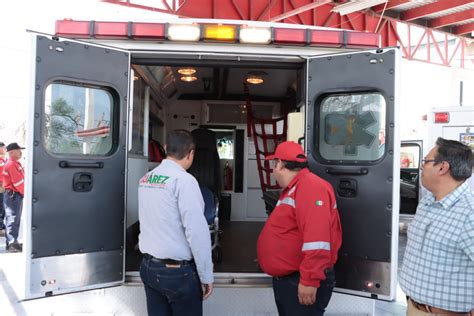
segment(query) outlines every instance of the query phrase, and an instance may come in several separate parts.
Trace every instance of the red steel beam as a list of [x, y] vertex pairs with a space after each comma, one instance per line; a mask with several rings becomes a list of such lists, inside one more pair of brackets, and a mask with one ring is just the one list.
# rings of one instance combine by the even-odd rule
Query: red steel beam
[[[411, 46], [410, 23], [375, 14], [372, 10], [366, 10], [354, 13], [348, 16], [342, 16], [331, 11], [334, 6], [333, 1], [313, 0], [267, 0], [263, 1], [241, 0], [156, 0], [156, 7], [133, 4], [134, 0], [101, 0], [105, 2], [147, 10], [177, 15], [181, 17], [215, 19], [246, 20], [266, 20], [277, 21], [306, 25], [323, 26], [361, 31], [378, 32], [381, 36], [382, 46], [400, 46], [405, 58], [412, 60], [417, 60], [439, 65], [440, 63], [432, 61], [428, 50], [433, 39], [426, 27], [422, 27], [424, 32], [414, 49]], [[440, 1], [416, 9], [405, 11], [409, 18], [439, 12], [444, 8], [448, 9], [463, 4], [473, 3], [474, 0], [465, 1], [451, 0], [438, 0]], [[459, 25], [452, 28], [452, 33], [457, 35], [462, 44], [458, 45], [456, 50], [460, 51], [460, 68], [466, 67], [464, 62], [467, 39], [459, 36], [474, 31], [474, 22], [464, 25]], [[438, 44], [434, 46], [443, 61], [442, 65], [449, 66], [455, 64], [454, 59], [448, 52], [446, 43], [442, 52]], [[387, 8], [392, 8], [411, 2], [402, 0], [390, 0], [387, 4]], [[414, 57], [420, 45], [425, 45], [427, 50], [426, 56]], [[396, 23], [402, 23], [408, 25], [408, 34], [398, 32]], [[439, 18], [435, 18], [431, 23], [449, 23]], [[467, 9], [468, 14], [472, 14], [472, 9]], [[377, 11], [377, 5], [373, 8]]]
[[433, 19], [428, 21], [428, 27], [433, 28], [438, 28], [449, 25], [456, 24], [472, 19], [474, 19], [474, 9], [458, 12]]
[[405, 4], [412, 2], [412, 0], [390, 0], [386, 5], [384, 4], [377, 5], [373, 7], [372, 8], [372, 9], [374, 12], [379, 14], [383, 12], [383, 11], [385, 7], [385, 10], [393, 9]]
[[136, 4], [134, 4], [127, 0], [126, 2], [118, 0], [101, 0], [99, 1], [127, 7], [133, 8], [146, 10], [156, 12], [171, 14], [175, 14], [175, 13], [165, 9], [162, 9], [154, 7]]
[[273, 22], [276, 22], [284, 19], [301, 13], [332, 2], [332, 0], [318, 0], [313, 3], [307, 4], [290, 11], [284, 13], [280, 15], [271, 18], [267, 21]]
[[468, 34], [469, 33], [474, 32], [474, 22], [472, 22], [467, 24], [456, 26], [454, 29], [453, 34], [458, 35]]
[[474, 0], [446, 0], [442, 1], [439, 1], [408, 10], [401, 13], [401, 20], [409, 21], [427, 16], [433, 14], [452, 9], [469, 4], [474, 3]]

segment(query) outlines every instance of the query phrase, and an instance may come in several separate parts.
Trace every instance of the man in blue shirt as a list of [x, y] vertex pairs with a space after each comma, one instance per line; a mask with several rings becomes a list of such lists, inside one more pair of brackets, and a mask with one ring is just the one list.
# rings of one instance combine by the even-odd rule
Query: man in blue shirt
[[184, 130], [177, 130], [169, 133], [167, 137], [167, 143], [165, 147], [167, 156], [158, 167], [149, 172], [139, 181], [139, 216], [140, 224], [139, 247], [144, 256], [140, 269], [140, 275], [144, 284], [147, 301], [148, 316], [194, 315], [202, 315], [202, 301], [211, 295], [213, 288], [213, 266], [211, 256], [211, 246], [210, 233], [204, 214], [204, 202], [197, 180], [190, 174], [185, 171], [192, 165], [195, 147], [191, 133]]
[[400, 285], [408, 298], [408, 316], [421, 315], [474, 315], [474, 196], [466, 180], [472, 175], [473, 154], [470, 148], [460, 142], [438, 138], [436, 145], [422, 161], [422, 184], [429, 192], [419, 203], [415, 217], [408, 229], [408, 241], [399, 278]]

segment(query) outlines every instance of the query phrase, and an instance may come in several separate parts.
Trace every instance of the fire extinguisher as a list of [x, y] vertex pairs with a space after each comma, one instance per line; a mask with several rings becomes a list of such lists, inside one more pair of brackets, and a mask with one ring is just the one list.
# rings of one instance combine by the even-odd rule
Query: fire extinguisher
[[231, 166], [229, 166], [229, 162], [227, 161], [225, 166], [223, 174], [224, 178], [224, 190], [232, 190], [233, 184], [233, 171]]

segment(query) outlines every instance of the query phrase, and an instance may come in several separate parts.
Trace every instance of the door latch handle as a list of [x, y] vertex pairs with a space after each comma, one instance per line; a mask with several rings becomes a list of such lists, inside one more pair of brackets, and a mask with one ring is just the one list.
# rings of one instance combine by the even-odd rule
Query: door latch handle
[[355, 197], [357, 194], [357, 182], [355, 179], [343, 178], [344, 179], [340, 179], [337, 188], [338, 195], [342, 197]]
[[92, 173], [80, 172], [79, 173], [75, 173], [73, 177], [73, 190], [76, 192], [87, 192], [91, 191], [93, 186], [93, 182]]

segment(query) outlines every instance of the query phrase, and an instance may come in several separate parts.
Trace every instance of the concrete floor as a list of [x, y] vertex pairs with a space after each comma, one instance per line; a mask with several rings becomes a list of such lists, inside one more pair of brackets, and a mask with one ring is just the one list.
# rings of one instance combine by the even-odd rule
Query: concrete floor
[[[100, 306], [87, 313], [76, 313], [72, 308], [70, 312], [63, 313], [51, 312], [51, 302], [49, 305], [46, 301], [52, 302], [55, 299], [62, 304], [69, 299], [68, 304], [73, 304], [69, 302], [81, 303], [81, 299], [72, 300], [71, 295], [63, 295], [51, 299], [30, 301], [19, 303], [19, 299], [22, 295], [24, 283], [24, 268], [23, 266], [24, 258], [22, 253], [7, 253], [5, 249], [5, 241], [4, 237], [0, 237], [0, 302], [1, 316], [67, 316], [114, 316], [122, 314], [100, 312]], [[358, 315], [393, 316], [401, 316], [406, 314], [406, 303], [404, 294], [398, 286], [397, 294], [397, 298], [395, 302], [374, 301], [373, 306], [373, 313], [363, 313]], [[96, 304], [100, 305], [100, 296], [103, 295], [103, 290], [95, 290], [82, 293], [82, 302], [89, 302], [92, 295], [97, 300]], [[399, 249], [399, 262], [401, 262], [406, 243], [406, 235], [401, 235]], [[341, 294], [335, 294], [333, 305], [339, 302]], [[329, 308], [327, 315], [348, 315], [344, 313], [332, 313]], [[252, 266], [255, 270], [255, 263], [249, 260], [249, 268]], [[123, 315], [130, 315], [143, 316], [135, 313], [129, 312]], [[227, 257], [232, 256], [232, 252], [227, 252]], [[126, 305], [126, 302], [121, 303]]]

